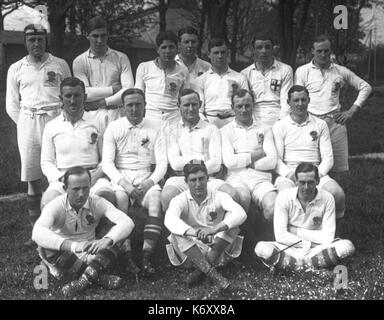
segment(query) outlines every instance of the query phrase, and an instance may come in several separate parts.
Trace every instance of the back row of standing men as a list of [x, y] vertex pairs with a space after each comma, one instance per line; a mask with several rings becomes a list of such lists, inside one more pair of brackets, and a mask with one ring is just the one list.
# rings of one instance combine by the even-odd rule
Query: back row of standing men
[[[199, 39], [195, 29], [188, 27], [180, 30], [178, 39], [172, 32], [160, 33], [156, 39], [158, 56], [155, 60], [141, 63], [136, 72], [136, 80], [134, 84], [131, 66], [127, 55], [107, 47], [107, 27], [103, 18], [97, 17], [89, 22], [87, 33], [91, 48], [76, 58], [73, 63], [73, 74], [85, 83], [87, 98], [84, 107], [88, 110], [87, 117], [97, 118], [106, 128], [110, 122], [119, 118], [123, 91], [135, 86], [143, 91], [146, 105], [145, 117], [149, 126], [160, 130], [166, 135], [167, 145], [175, 134], [166, 130], [174, 126], [183, 131], [182, 125], [176, 126], [180, 120], [179, 95], [183, 89], [190, 87], [199, 93], [202, 103], [199, 107], [200, 117], [221, 128], [234, 119], [233, 94], [241, 89], [250, 90], [254, 98], [244, 93], [237, 96], [243, 104], [250, 98], [255, 103], [253, 116], [263, 132], [258, 132], [259, 144], [270, 138], [266, 127], [270, 127], [289, 113], [288, 90], [293, 86], [293, 72], [291, 67], [273, 58], [273, 42], [268, 39], [255, 39], [254, 44], [255, 63], [238, 73], [228, 67], [228, 47], [223, 40], [213, 39], [209, 42], [208, 53], [212, 65], [195, 56]], [[59, 88], [63, 79], [72, 75], [66, 62], [46, 52], [47, 40], [46, 30], [36, 25], [30, 25], [25, 28], [25, 44], [29, 55], [9, 67], [7, 82], [7, 112], [18, 126], [18, 143], [21, 159], [21, 180], [28, 182], [28, 209], [32, 222], [39, 216], [41, 193], [40, 181], [42, 174], [40, 163], [42, 135], [46, 124], [58, 115], [65, 98]], [[348, 171], [348, 147], [345, 123], [361, 107], [371, 91], [371, 87], [349, 70], [330, 61], [331, 45], [327, 37], [320, 37], [314, 41], [313, 52], [314, 58], [311, 62], [297, 69], [294, 82], [308, 89], [310, 98], [305, 104], [314, 122], [319, 118], [324, 119], [328, 124], [333, 152], [332, 160], [327, 160], [332, 151], [326, 150], [327, 143], [321, 144], [313, 162], [319, 164], [320, 177], [325, 177], [331, 168], [335, 173]], [[274, 129], [277, 150], [281, 160], [277, 167], [280, 175], [289, 179], [281, 182], [290, 184], [294, 173], [293, 167], [297, 164], [297, 154], [288, 152], [290, 147], [300, 142], [302, 137], [292, 124], [283, 122]], [[360, 91], [356, 101], [349, 110], [341, 112], [339, 100], [340, 90], [347, 83]], [[324, 183], [334, 196], [341, 216], [344, 210], [344, 194], [336, 182], [330, 178]], [[183, 182], [170, 180], [163, 203], [164, 211], [169, 203]], [[236, 127], [225, 126], [221, 134], [242, 140]], [[231, 172], [231, 160], [239, 154], [239, 146], [234, 146], [232, 154], [223, 155], [226, 166]], [[232, 172], [233, 185], [241, 190], [247, 177]], [[234, 163], [241, 160], [247, 166], [262, 158], [269, 159], [263, 154], [251, 154], [251, 159], [235, 159]], [[312, 141], [320, 141], [321, 129], [310, 131]], [[177, 149], [173, 157], [168, 157], [172, 167], [177, 172]], [[54, 178], [50, 178], [45, 172], [50, 182], [62, 177], [63, 171], [52, 170]], [[72, 160], [67, 158], [63, 163], [54, 163], [62, 170], [67, 169]], [[76, 146], [72, 140], [67, 141], [63, 153]], [[95, 181], [100, 173], [96, 163], [88, 167], [95, 170]], [[90, 135], [90, 144], [98, 144], [98, 137]], [[270, 189], [263, 187], [260, 203]], [[265, 199], [264, 209], [268, 210], [271, 200]], [[300, 109], [303, 98], [299, 96], [296, 108]], [[55, 127], [58, 132], [51, 132], [52, 136], [60, 134], [60, 127]], [[248, 199], [239, 199], [246, 208]], [[141, 186], [147, 190], [154, 185]], [[286, 141], [284, 137], [290, 137], [291, 141]], [[197, 145], [204, 145], [203, 139]], [[232, 190], [228, 187], [227, 192], [231, 194]], [[167, 156], [173, 155], [170, 149]], [[205, 122], [198, 122], [203, 127]]]

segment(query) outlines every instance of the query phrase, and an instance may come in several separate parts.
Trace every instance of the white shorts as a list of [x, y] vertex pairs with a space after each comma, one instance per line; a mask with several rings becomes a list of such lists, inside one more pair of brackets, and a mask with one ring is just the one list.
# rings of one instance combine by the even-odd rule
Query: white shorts
[[[279, 184], [283, 182], [285, 183], [289, 183], [291, 186], [292, 187], [296, 187], [296, 184], [290, 179], [286, 177], [280, 176], [278, 176], [275, 181], [275, 185], [277, 188], [278, 184]], [[336, 181], [327, 175], [321, 178], [318, 186], [321, 189], [327, 183], [331, 181], [337, 183]]]
[[[147, 170], [119, 170], [119, 171], [123, 176], [124, 178], [128, 180], [129, 183], [136, 187], [137, 186], [143, 181], [151, 176], [152, 172], [151, 172]], [[149, 188], [148, 190], [142, 199], [140, 199], [140, 204], [143, 205], [147, 200], [148, 195], [153, 191], [157, 191], [161, 192], [161, 188], [158, 183]], [[113, 182], [110, 182], [113, 191], [115, 192], [117, 191], [126, 192], [124, 188], [117, 184]]]
[[234, 120], [234, 116], [228, 118], [222, 119], [221, 119], [216, 116], [212, 116], [206, 115], [208, 122], [213, 124], [220, 129], [221, 128], [230, 122]]
[[33, 181], [41, 179], [43, 175], [40, 164], [41, 160], [41, 155], [42, 135], [46, 124], [55, 118], [61, 113], [61, 109], [52, 110], [41, 114], [37, 114], [29, 111], [22, 108], [19, 114], [19, 118], [17, 124], [17, 139], [21, 162], [21, 181]]
[[120, 118], [123, 111], [123, 108], [119, 108], [115, 109], [99, 109], [92, 111], [86, 111], [89, 115], [98, 119], [104, 124], [104, 128], [106, 128], [110, 122], [111, 122]]
[[332, 166], [331, 172], [344, 172], [349, 170], [348, 155], [348, 139], [347, 130], [346, 126], [335, 122], [334, 118], [328, 117], [318, 117], [324, 120], [327, 124], [329, 129], [332, 146], [333, 151], [334, 163], [333, 168]]
[[[166, 247], [167, 252], [170, 262], [175, 266], [181, 266], [185, 268], [189, 268], [193, 267], [193, 265], [184, 253], [186, 251], [194, 245], [197, 245], [198, 247], [204, 255], [207, 255], [211, 249], [210, 244], [203, 243], [195, 237], [183, 236], [172, 234], [168, 238], [170, 244], [167, 244]], [[233, 228], [233, 229], [221, 232], [215, 235], [214, 239], [217, 237], [223, 239], [231, 244], [223, 253], [215, 263], [219, 266], [223, 266], [230, 261], [240, 256], [242, 249], [243, 241], [243, 237], [238, 235], [239, 231], [239, 228]]]
[[236, 189], [240, 193], [251, 193], [252, 199], [256, 204], [260, 206], [262, 200], [267, 193], [271, 192], [276, 190], [275, 186], [271, 183], [272, 177], [271, 173], [259, 171], [251, 168], [247, 168], [237, 172], [230, 172], [227, 178], [226, 182]]
[[180, 121], [181, 117], [180, 111], [177, 109], [175, 110], [170, 111], [152, 110], [146, 110], [145, 114], [145, 118], [151, 125], [154, 128], [159, 132], [164, 132], [164, 129], [168, 126], [175, 124], [179, 121]]
[[[171, 186], [176, 188], [181, 192], [188, 190], [188, 186], [185, 180], [184, 176], [173, 176], [175, 177], [170, 177], [166, 182], [164, 186], [165, 189], [167, 186]], [[218, 179], [210, 177], [209, 178], [208, 183], [208, 187], [212, 190], [217, 190], [226, 183], [225, 182], [224, 180]]]

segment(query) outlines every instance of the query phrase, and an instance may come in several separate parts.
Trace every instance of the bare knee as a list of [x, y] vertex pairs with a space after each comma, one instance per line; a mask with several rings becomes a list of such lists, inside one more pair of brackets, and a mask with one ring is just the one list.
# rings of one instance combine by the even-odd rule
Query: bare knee
[[353, 244], [350, 240], [343, 239], [336, 242], [335, 241], [334, 247], [336, 251], [337, 255], [340, 259], [344, 259], [352, 256], [355, 252], [355, 248]]
[[103, 189], [96, 192], [95, 194], [105, 199], [115, 205], [116, 203], [116, 198], [115, 193], [111, 190], [107, 189]]
[[48, 203], [56, 198], [61, 195], [61, 193], [51, 190], [53, 191], [46, 191], [43, 195], [42, 197], [40, 206], [42, 210]]
[[271, 192], [270, 192], [265, 195], [262, 200], [262, 209], [264, 218], [269, 222], [273, 222], [274, 209], [275, 205], [276, 195], [277, 195], [275, 191]]
[[144, 204], [143, 205], [144, 207], [148, 209], [148, 215], [154, 217], [160, 217], [161, 215], [162, 210], [161, 199], [161, 192], [158, 190], [153, 190], [148, 194], [148, 198]]
[[168, 209], [170, 202], [172, 199], [173, 198], [181, 192], [176, 188], [171, 186], [166, 186], [168, 187], [165, 187], [161, 193], [161, 194], [160, 198], [163, 211], [166, 212]]
[[274, 250], [274, 246], [270, 243], [266, 241], [261, 241], [256, 244], [254, 251], [257, 256], [265, 260], [268, 260], [273, 254]]

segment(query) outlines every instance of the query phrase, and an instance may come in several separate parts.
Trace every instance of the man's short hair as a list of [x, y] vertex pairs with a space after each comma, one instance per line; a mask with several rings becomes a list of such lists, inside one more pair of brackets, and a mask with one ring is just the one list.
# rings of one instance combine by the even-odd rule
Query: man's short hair
[[63, 87], [67, 86], [72, 87], [79, 86], [82, 88], [84, 95], [85, 93], [85, 85], [83, 81], [75, 77], [67, 77], [61, 82], [60, 87], [60, 93], [62, 94]]
[[192, 89], [188, 88], [184, 88], [184, 90], [183, 88], [179, 94], [178, 99], [178, 104], [180, 107], [181, 99], [182, 97], [188, 95], [192, 94], [196, 94], [198, 98], [198, 99], [200, 103], [200, 97], [199, 93]]
[[156, 37], [156, 44], [159, 48], [163, 41], [167, 40], [172, 41], [177, 47], [178, 43], [178, 38], [176, 34], [173, 31], [169, 30], [165, 30], [167, 31], [160, 32]]
[[227, 48], [228, 50], [229, 46], [228, 44], [224, 39], [220, 38], [213, 38], [209, 41], [208, 45], [208, 49], [209, 53], [210, 51], [213, 47], [217, 47], [225, 45]]
[[291, 87], [288, 92], [288, 100], [292, 99], [291, 98], [291, 95], [295, 92], [300, 92], [304, 91], [307, 95], [309, 98], [309, 91], [303, 86], [299, 85], [295, 85]]
[[274, 40], [269, 36], [254, 36], [252, 42], [253, 48], [255, 45], [255, 43], [257, 40], [262, 41], [269, 41], [267, 40], [271, 41], [272, 47], [273, 48], [275, 44]]
[[310, 162], [302, 162], [296, 167], [295, 171], [295, 175], [296, 181], [298, 178], [298, 174], [301, 173], [310, 172], [314, 172], [316, 181], [319, 181], [319, 172], [317, 166]]
[[231, 97], [231, 105], [233, 109], [234, 103], [234, 98], [237, 97], [242, 98], [246, 96], [246, 94], [249, 94], [251, 96], [253, 103], [254, 101], [254, 96], [252, 92], [242, 88], [236, 90], [234, 90]]
[[63, 177], [63, 182], [65, 187], [67, 188], [68, 186], [68, 180], [70, 175], [84, 175], [82, 174], [87, 173], [90, 180], [91, 180], [91, 175], [88, 169], [84, 168], [80, 166], [75, 166], [70, 168], [65, 172], [65, 173]]
[[208, 173], [207, 168], [203, 160], [195, 160], [195, 159], [190, 161], [184, 166], [183, 171], [186, 182], [190, 174], [193, 174], [198, 172], [199, 171], [203, 171], [208, 177]]
[[313, 42], [313, 44], [322, 42], [327, 41], [329, 41], [331, 44], [331, 41], [329, 37], [325, 34], [321, 34], [317, 36], [316, 36]]
[[144, 106], [145, 104], [145, 95], [143, 91], [141, 89], [137, 88], [130, 88], [126, 90], [122, 93], [121, 100], [122, 98], [122, 102], [124, 105], [124, 100], [126, 96], [131, 95], [138, 94], [142, 96], [144, 101]]
[[196, 35], [199, 39], [199, 35], [197, 30], [191, 26], [187, 26], [187, 27], [182, 28], [178, 31], [178, 35], [179, 41], [181, 41], [182, 35], [185, 34], [191, 34]]
[[88, 21], [86, 29], [87, 34], [90, 34], [93, 30], [98, 29], [107, 29], [107, 23], [104, 18], [103, 18], [100, 16], [95, 16]]

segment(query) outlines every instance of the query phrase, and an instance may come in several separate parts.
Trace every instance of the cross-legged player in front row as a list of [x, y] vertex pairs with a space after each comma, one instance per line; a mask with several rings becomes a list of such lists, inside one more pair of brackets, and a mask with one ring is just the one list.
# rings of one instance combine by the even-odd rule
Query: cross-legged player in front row
[[[128, 212], [129, 204], [137, 203], [148, 209], [148, 215], [144, 229], [144, 236], [142, 262], [142, 267], [145, 274], [155, 274], [150, 258], [153, 253], [161, 231], [162, 222], [161, 215], [162, 211], [160, 197], [161, 189], [158, 183], [165, 175], [167, 168], [167, 160], [164, 139], [156, 129], [144, 118], [145, 106], [144, 92], [136, 88], [126, 89], [122, 96], [123, 104], [126, 116], [110, 123], [104, 135], [103, 160], [102, 164], [103, 170], [111, 180], [112, 187], [115, 192], [118, 208], [124, 212]], [[139, 270], [132, 259], [130, 239], [124, 242], [125, 260], [130, 272], [137, 274]], [[151, 167], [155, 163], [155, 169], [151, 173]]]
[[342, 260], [352, 256], [356, 250], [350, 240], [335, 239], [336, 220], [335, 215], [335, 202], [333, 196], [327, 191], [317, 188], [319, 181], [319, 175], [318, 168], [311, 163], [303, 162], [298, 165], [295, 171], [296, 183], [297, 187], [283, 190], [277, 195], [274, 216], [274, 229], [276, 241], [258, 242], [255, 248], [256, 255], [261, 258], [264, 263], [271, 268], [290, 270], [298, 270], [304, 268], [316, 269], [329, 267], [340, 264]]
[[195, 285], [202, 281], [205, 276], [214, 281], [216, 288], [220, 290], [225, 289], [229, 286], [229, 281], [218, 272], [215, 267], [223, 264], [231, 259], [240, 255], [243, 241], [238, 237], [239, 227], [246, 219], [246, 213], [227, 193], [211, 189], [208, 185], [208, 171], [203, 161], [193, 160], [184, 166], [183, 173], [189, 189], [173, 198], [166, 213], [164, 223], [171, 233], [169, 240], [171, 244], [167, 246], [168, 255], [172, 264], [178, 266], [191, 262], [196, 269], [191, 275], [187, 281], [189, 285]]
[[[89, 195], [90, 190], [91, 176], [88, 170], [81, 167], [71, 167], [64, 175], [64, 182], [66, 193], [52, 200], [43, 208], [42, 212], [33, 229], [32, 238], [38, 245], [38, 252], [44, 263], [49, 267], [51, 274], [57, 278], [78, 278], [62, 287], [62, 293], [67, 297], [71, 297], [83, 291], [92, 284], [99, 284], [111, 289], [119, 287], [122, 281], [120, 277], [106, 274], [107, 268], [111, 266], [119, 250], [119, 243], [130, 235], [134, 227], [133, 221], [109, 202], [101, 197]], [[95, 235], [96, 228], [103, 217], [107, 218], [115, 224], [103, 238], [96, 240]]]

